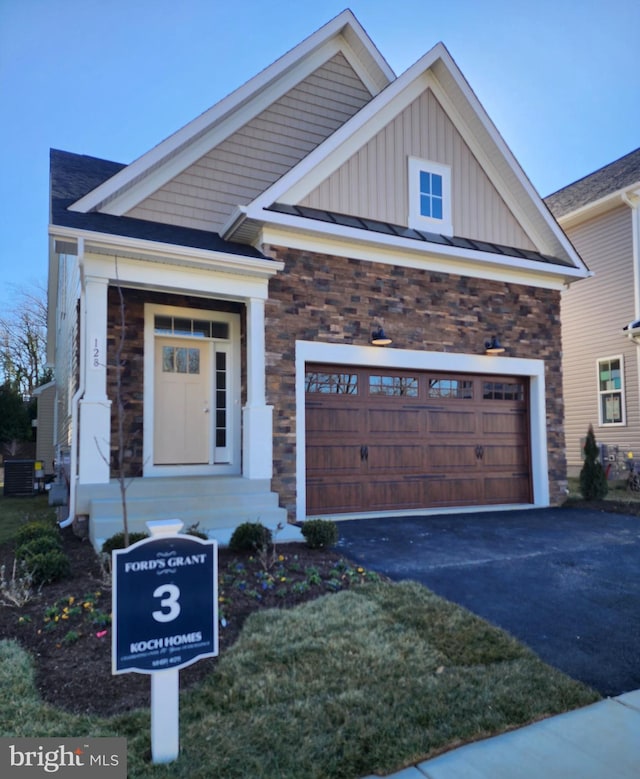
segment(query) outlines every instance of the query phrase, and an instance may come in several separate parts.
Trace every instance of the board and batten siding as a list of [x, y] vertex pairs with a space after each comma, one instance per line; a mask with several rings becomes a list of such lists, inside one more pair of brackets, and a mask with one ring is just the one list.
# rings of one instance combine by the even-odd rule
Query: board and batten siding
[[371, 99], [371, 95], [342, 54], [336, 55], [191, 166], [128, 212], [127, 216], [199, 229], [219, 231], [225, 223], [236, 206], [250, 202], [308, 154]]
[[[567, 234], [581, 256], [595, 275], [572, 285], [562, 293], [561, 314], [563, 337], [563, 376], [567, 457], [570, 474], [577, 475], [582, 464], [580, 442], [586, 435], [589, 424], [593, 424], [597, 442], [630, 451], [640, 458], [640, 419], [638, 381], [638, 347], [628, 339], [622, 328], [635, 318], [631, 210], [623, 204], [615, 209], [567, 230]], [[623, 356], [626, 425], [599, 426], [598, 402], [597, 359]]]
[[407, 226], [409, 213], [408, 160], [411, 156], [451, 166], [452, 210], [453, 229], [456, 235], [510, 246], [535, 250], [536, 248], [490, 180], [431, 90], [427, 89], [303, 200], [301, 205], [364, 217]]

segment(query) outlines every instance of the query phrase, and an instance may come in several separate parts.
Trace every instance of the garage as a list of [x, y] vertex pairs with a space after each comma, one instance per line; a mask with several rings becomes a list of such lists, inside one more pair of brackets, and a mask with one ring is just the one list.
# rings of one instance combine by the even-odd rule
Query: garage
[[529, 382], [528, 377], [435, 372], [307, 363], [305, 374], [306, 515], [390, 511], [426, 508], [532, 503], [529, 427]]

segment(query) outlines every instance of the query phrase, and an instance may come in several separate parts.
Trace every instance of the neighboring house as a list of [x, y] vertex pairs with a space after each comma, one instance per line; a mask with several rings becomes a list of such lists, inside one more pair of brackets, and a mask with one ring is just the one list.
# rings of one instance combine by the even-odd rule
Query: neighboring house
[[36, 437], [36, 460], [42, 464], [42, 477], [53, 476], [55, 463], [55, 411], [56, 391], [55, 382], [52, 381], [37, 387], [32, 394], [37, 400]]
[[[70, 467], [70, 516], [89, 514], [93, 543], [117, 530], [121, 521], [114, 460], [118, 447], [118, 407], [123, 410], [128, 513], [135, 526], [150, 518], [177, 517], [200, 524], [223, 541], [240, 521], [276, 522], [318, 516], [345, 517], [499, 506], [544, 506], [560, 501], [566, 486], [560, 338], [560, 293], [564, 286], [589, 275], [586, 267], [537, 194], [442, 43], [397, 78], [350, 11], [345, 11], [244, 85], [129, 166], [56, 150], [51, 155], [50, 355], [55, 356], [59, 409], [57, 442]], [[117, 403], [115, 362], [121, 346], [121, 402]], [[487, 356], [486, 343], [501, 339], [505, 352]], [[370, 343], [379, 328], [393, 341], [385, 346]], [[120, 290], [127, 324], [122, 336]]]
[[578, 475], [582, 464], [582, 444], [591, 423], [612, 477], [623, 475], [625, 459], [630, 451], [640, 460], [640, 217], [640, 148], [633, 152], [549, 196], [546, 203], [594, 275], [583, 283], [569, 287], [562, 295], [561, 313], [563, 337], [563, 362], [565, 409], [565, 429], [569, 475]]

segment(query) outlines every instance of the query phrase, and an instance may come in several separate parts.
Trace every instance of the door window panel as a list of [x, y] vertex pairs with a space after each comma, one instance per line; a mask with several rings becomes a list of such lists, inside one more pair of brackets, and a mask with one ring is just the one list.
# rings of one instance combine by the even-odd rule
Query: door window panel
[[305, 387], [307, 393], [344, 394], [357, 394], [358, 390], [358, 379], [357, 374], [321, 372], [313, 371], [307, 371], [306, 376]]
[[473, 399], [473, 381], [448, 378], [431, 378], [429, 382], [428, 394], [429, 398]]
[[215, 443], [216, 447], [225, 447], [227, 444], [227, 390], [226, 386], [227, 356], [226, 352], [216, 352], [215, 362], [216, 366], [215, 370], [216, 376], [216, 420]]
[[418, 397], [418, 379], [415, 377], [373, 375], [369, 377], [369, 392], [373, 395], [397, 396], [412, 397]]
[[191, 348], [164, 346], [162, 352], [163, 364], [162, 369], [164, 373], [180, 373], [196, 375], [200, 373], [200, 350], [197, 348]]

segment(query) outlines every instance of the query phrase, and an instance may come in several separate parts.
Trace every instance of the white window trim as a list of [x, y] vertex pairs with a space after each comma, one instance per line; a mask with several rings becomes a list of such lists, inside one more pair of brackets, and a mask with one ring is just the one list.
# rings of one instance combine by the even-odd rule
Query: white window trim
[[[195, 475], [231, 475], [240, 473], [241, 422], [240, 417], [240, 318], [238, 314], [145, 303], [144, 310], [145, 321], [144, 332], [144, 398], [143, 477]], [[154, 396], [155, 368], [155, 318], [156, 314], [196, 319], [225, 322], [229, 324], [229, 341], [219, 341], [219, 347], [226, 351], [229, 359], [228, 440], [229, 462], [223, 464], [195, 465], [153, 465]], [[212, 441], [211, 460], [215, 459], [214, 441]], [[205, 339], [193, 337], [194, 343], [203, 343]], [[210, 407], [215, 408], [213, 395]], [[175, 336], [188, 340], [189, 336]]]
[[[450, 236], [453, 236], [451, 199], [451, 168], [447, 165], [414, 157], [408, 157], [409, 205], [409, 216], [408, 221], [409, 227]], [[442, 176], [443, 192], [443, 219], [438, 219], [423, 216], [420, 212], [420, 188], [419, 184], [421, 171], [427, 171]]]
[[[621, 353], [617, 355], [607, 356], [596, 359], [596, 381], [597, 393], [598, 415], [598, 425], [605, 428], [626, 426], [625, 374], [624, 361], [624, 357]], [[620, 364], [621, 384], [620, 390], [608, 390], [602, 391], [600, 388], [600, 366], [602, 362], [610, 362], [613, 360], [619, 360]], [[605, 422], [603, 419], [601, 398], [603, 394], [609, 394], [612, 392], [619, 392], [621, 403], [621, 422]]]

